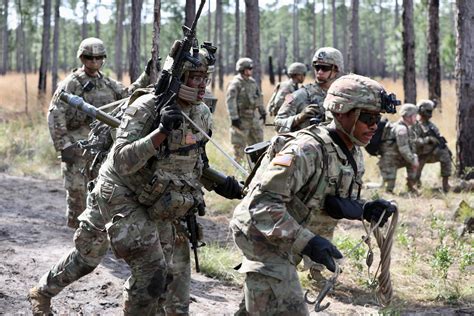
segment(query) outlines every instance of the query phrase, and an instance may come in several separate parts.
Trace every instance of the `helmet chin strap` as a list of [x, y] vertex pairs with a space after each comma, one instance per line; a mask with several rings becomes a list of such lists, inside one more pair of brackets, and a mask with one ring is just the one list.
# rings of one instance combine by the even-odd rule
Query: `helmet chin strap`
[[334, 71], [332, 68], [329, 76], [328, 79], [324, 80], [318, 80], [317, 77], [317, 75], [315, 81], [319, 84], [331, 83], [335, 81], [338, 77], [337, 75], [333, 78], [331, 78], [332, 75]]
[[356, 146], [364, 147], [368, 145], [368, 143], [364, 143], [359, 140], [354, 136], [353, 137], [353, 133], [355, 129], [357, 121], [360, 115], [361, 110], [356, 108], [355, 112], [356, 116], [352, 127], [350, 133], [347, 132], [342, 126], [339, 121], [335, 118], [334, 121], [337, 129], [339, 130], [349, 138], [353, 144], [358, 145]]

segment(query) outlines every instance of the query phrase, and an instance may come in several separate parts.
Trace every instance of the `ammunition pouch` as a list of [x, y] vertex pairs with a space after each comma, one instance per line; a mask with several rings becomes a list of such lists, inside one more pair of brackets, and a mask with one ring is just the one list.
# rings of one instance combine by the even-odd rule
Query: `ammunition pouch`
[[143, 190], [138, 194], [137, 198], [138, 202], [145, 205], [150, 206], [154, 205], [156, 201], [160, 198], [168, 187], [171, 180], [165, 177], [161, 174], [155, 174], [150, 182], [144, 186]]
[[183, 217], [195, 204], [195, 200], [193, 195], [189, 192], [185, 192], [169, 191], [162, 196], [155, 204], [148, 209], [148, 214], [152, 220], [173, 220], [177, 218]]

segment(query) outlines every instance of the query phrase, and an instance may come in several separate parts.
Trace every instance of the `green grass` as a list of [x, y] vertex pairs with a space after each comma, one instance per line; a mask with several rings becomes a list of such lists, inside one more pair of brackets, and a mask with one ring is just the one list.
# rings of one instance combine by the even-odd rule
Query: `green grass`
[[234, 267], [241, 262], [241, 257], [236, 248], [223, 247], [211, 242], [204, 247], [199, 248], [199, 257], [201, 273], [209, 277], [228, 282], [232, 284], [241, 284], [243, 280], [243, 275], [234, 270]]

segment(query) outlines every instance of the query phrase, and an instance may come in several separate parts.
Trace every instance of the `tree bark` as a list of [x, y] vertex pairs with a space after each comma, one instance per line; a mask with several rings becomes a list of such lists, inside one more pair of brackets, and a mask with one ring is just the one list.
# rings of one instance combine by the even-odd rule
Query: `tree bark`
[[5, 75], [8, 69], [9, 65], [8, 66], [9, 44], [8, 21], [8, 6], [9, 2], [8, 0], [4, 0], [3, 3], [3, 7], [4, 7], [3, 11], [2, 36], [2, 64], [0, 68], [0, 73], [1, 75]]
[[100, 38], [100, 22], [98, 18], [99, 14], [99, 8], [101, 5], [101, 0], [98, 0], [95, 7], [96, 12], [95, 19], [95, 36], [98, 38]]
[[223, 90], [224, 84], [224, 70], [223, 55], [222, 50], [224, 46], [223, 43], [223, 27], [224, 29], [223, 20], [223, 0], [216, 0], [216, 22], [215, 35], [217, 40], [215, 45], [218, 47], [216, 59], [217, 63], [218, 73], [218, 86], [220, 90]]
[[58, 76], [59, 42], [59, 37], [60, 13], [59, 9], [61, 4], [61, 0], [56, 0], [55, 2], [54, 13], [54, 19], [53, 42], [53, 51], [52, 74], [52, 94], [53, 94], [57, 86], [58, 80]]
[[351, 19], [349, 53], [349, 59], [348, 57], [349, 65], [349, 71], [356, 73], [360, 73], [359, 56], [359, 0], [351, 0]]
[[325, 9], [325, 0], [322, 0], [322, 4], [321, 19], [321, 45], [322, 47], [326, 46], [326, 35], [325, 18], [325, 14], [326, 16]]
[[245, 10], [245, 20], [246, 30], [245, 28], [246, 55], [253, 60], [253, 76], [257, 83], [260, 88], [261, 85], [261, 77], [262, 75], [260, 59], [260, 29], [259, 25], [260, 21], [259, 6], [259, 0], [245, 0], [246, 9]]
[[136, 0], [132, 2], [132, 8], [131, 31], [131, 39], [130, 43], [131, 47], [129, 63], [129, 73], [131, 82], [134, 82], [139, 76], [141, 72], [140, 67], [140, 40], [141, 12], [142, 8], [143, 0]]
[[299, 32], [298, 11], [298, 0], [294, 0], [293, 5], [293, 15], [292, 19], [293, 27], [292, 25], [293, 33], [293, 58], [295, 61], [300, 60], [299, 43]]
[[87, 0], [83, 0], [83, 14], [82, 18], [83, 18], [82, 22], [82, 26], [81, 33], [82, 39], [84, 39], [88, 37], [88, 25], [87, 20], [88, 8], [88, 2]]
[[121, 81], [123, 76], [123, 65], [122, 61], [123, 51], [123, 36], [124, 32], [123, 27], [123, 22], [125, 18], [125, 0], [117, 0], [116, 3], [117, 8], [115, 32], [115, 69], [117, 80]]
[[22, 65], [23, 77], [25, 101], [25, 113], [28, 114], [28, 90], [27, 79], [26, 58], [26, 51], [24, 25], [25, 25], [24, 16], [22, 8], [21, 0], [18, 0], [18, 10], [20, 17], [20, 26], [19, 24], [20, 32], [20, 40], [19, 44], [21, 48], [21, 61]]
[[458, 161], [458, 168], [457, 172], [458, 176], [468, 179], [474, 179], [474, 130], [471, 125], [474, 119], [474, 49], [474, 30], [471, 23], [474, 19], [474, 2], [470, 0], [456, 0], [456, 75], [457, 109], [457, 141], [456, 146]]
[[403, 31], [402, 35], [403, 39], [403, 56], [404, 66], [403, 83], [404, 89], [405, 103], [416, 103], [416, 86], [415, 53], [415, 38], [413, 22], [413, 0], [403, 0], [403, 11], [402, 15], [403, 25]]
[[39, 73], [39, 78], [38, 89], [41, 94], [46, 92], [47, 80], [47, 72], [49, 68], [50, 58], [50, 34], [51, 12], [51, 0], [44, 0], [43, 11], [43, 29], [42, 38], [41, 59]]
[[382, 0], [379, 0], [379, 7], [380, 11], [379, 22], [379, 65], [378, 74], [383, 78], [385, 78], [386, 74], [385, 52], [385, 36], [386, 36], [384, 28], [385, 23], [383, 11]]
[[240, 0], [236, 0], [235, 11], [235, 25], [234, 46], [234, 64], [236, 63], [240, 56], [240, 35], [239, 37], [240, 31]]
[[338, 48], [338, 43], [337, 28], [336, 19], [337, 21], [336, 10], [336, 0], [332, 0], [332, 30], [333, 46], [334, 48]]
[[312, 16], [311, 20], [312, 24], [312, 45], [313, 49], [316, 49], [317, 42], [316, 40], [317, 36], [316, 31], [317, 31], [316, 22], [316, 12], [315, 14], [316, 6], [316, 1], [318, 0], [313, 0], [312, 12], [311, 16]]
[[348, 60], [347, 35], [348, 31], [347, 14], [347, 8], [344, 0], [342, 0], [341, 4], [342, 16], [341, 27], [343, 31], [342, 34], [342, 52], [344, 59], [344, 64], [348, 66]]
[[[211, 31], [212, 25], [212, 20], [211, 5], [211, 1], [209, 1], [208, 4], [208, 27], [207, 40], [209, 40], [210, 41], [212, 37]], [[238, 32], [237, 34], [239, 34]]]
[[[161, 0], [154, 0], [153, 19], [153, 28], [152, 47], [151, 51], [152, 61], [155, 66], [159, 62], [159, 51], [160, 31], [161, 13], [160, 15], [161, 4]], [[156, 67], [152, 67], [151, 71], [150, 80], [153, 84], [157, 81], [158, 77], [158, 72]]]
[[428, 3], [428, 46], [427, 75], [429, 95], [429, 99], [435, 102], [441, 109], [441, 73], [440, 68], [439, 45], [439, 0], [429, 0]]
[[191, 27], [191, 26], [196, 14], [196, 0], [186, 0], [185, 5], [185, 19], [184, 24], [189, 27]]

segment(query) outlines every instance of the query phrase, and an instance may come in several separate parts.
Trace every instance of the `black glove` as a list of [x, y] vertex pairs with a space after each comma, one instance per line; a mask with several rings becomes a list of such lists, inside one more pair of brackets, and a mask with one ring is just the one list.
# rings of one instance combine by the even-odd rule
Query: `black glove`
[[231, 125], [237, 128], [240, 128], [241, 126], [241, 120], [239, 119], [234, 119], [236, 120], [232, 120], [231, 124], [233, 124]]
[[[145, 70], [145, 73], [149, 76], [150, 76], [152, 67], [153, 66], [153, 62], [152, 58], [150, 58], [147, 63]], [[159, 57], [157, 62], [156, 64], [156, 68], [157, 72], [160, 72], [161, 68], [160, 62], [161, 58]]]
[[265, 114], [261, 114], [260, 119], [261, 121], [262, 119], [264, 125], [266, 122], [266, 114], [264, 113]]
[[242, 199], [243, 195], [242, 188], [239, 182], [232, 176], [227, 176], [226, 181], [225, 179], [225, 184], [216, 186], [214, 190], [217, 194], [218, 194], [228, 199]]
[[307, 256], [313, 261], [317, 263], [322, 264], [330, 271], [335, 272], [335, 268], [336, 270], [334, 259], [341, 259], [343, 256], [337, 248], [328, 240], [316, 234], [308, 243], [303, 250], [302, 254]]
[[158, 128], [158, 132], [165, 133], [163, 134], [169, 135], [172, 130], [178, 129], [184, 120], [184, 118], [179, 109], [176, 105], [169, 105], [165, 107], [160, 111], [160, 123]]
[[383, 199], [377, 199], [370, 202], [366, 202], [363, 207], [364, 212], [363, 215], [364, 219], [370, 222], [370, 221], [374, 220], [374, 221], [378, 222], [384, 210], [386, 211], [380, 223], [380, 227], [384, 227], [383, 226], [395, 211], [396, 207], [388, 201]]

